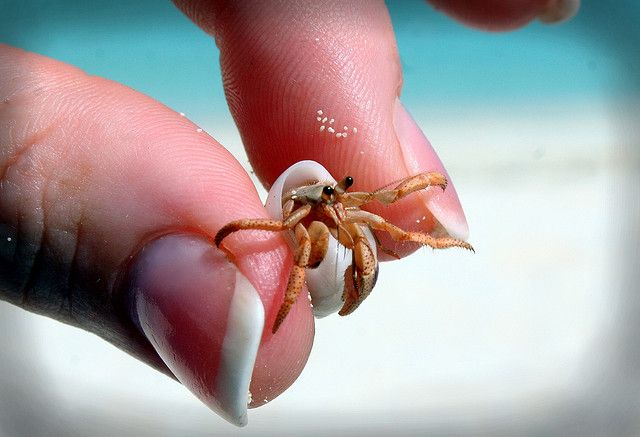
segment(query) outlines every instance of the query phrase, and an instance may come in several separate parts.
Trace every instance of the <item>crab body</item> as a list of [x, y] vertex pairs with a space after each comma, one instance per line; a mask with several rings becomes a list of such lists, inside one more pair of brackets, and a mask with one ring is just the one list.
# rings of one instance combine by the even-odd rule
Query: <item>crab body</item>
[[[245, 229], [254, 229], [279, 232], [289, 230], [293, 234], [294, 264], [290, 274], [283, 302], [276, 317], [272, 331], [276, 332], [295, 302], [305, 282], [306, 269], [314, 309], [317, 303], [314, 293], [322, 295], [323, 291], [318, 288], [327, 287], [326, 278], [313, 277], [314, 269], [322, 276], [333, 276], [326, 271], [319, 273], [332, 248], [342, 246], [351, 255], [344, 268], [334, 268], [338, 276], [335, 282], [341, 285], [338, 297], [341, 305], [339, 315], [347, 315], [354, 311], [371, 292], [376, 283], [378, 272], [377, 248], [397, 258], [397, 255], [378, 244], [371, 230], [385, 231], [396, 241], [412, 241], [435, 248], [460, 247], [473, 250], [472, 246], [464, 241], [450, 237], [434, 237], [426, 233], [405, 231], [375, 214], [362, 210], [361, 206], [373, 201], [390, 204], [416, 191], [436, 186], [444, 190], [447, 182], [442, 174], [435, 172], [422, 173], [402, 180], [394, 185], [371, 192], [347, 192], [354, 180], [349, 175], [337, 183], [330, 176], [311, 179], [302, 177], [303, 172], [297, 175], [295, 171], [306, 165], [316, 165], [326, 172], [320, 165], [311, 161], [304, 161], [291, 167], [274, 183], [267, 202], [267, 208], [272, 210], [273, 219], [243, 219], [230, 222], [219, 230], [215, 237], [215, 244], [220, 247], [225, 237], [234, 232]], [[322, 306], [334, 307], [337, 293], [329, 289], [330, 303]]]

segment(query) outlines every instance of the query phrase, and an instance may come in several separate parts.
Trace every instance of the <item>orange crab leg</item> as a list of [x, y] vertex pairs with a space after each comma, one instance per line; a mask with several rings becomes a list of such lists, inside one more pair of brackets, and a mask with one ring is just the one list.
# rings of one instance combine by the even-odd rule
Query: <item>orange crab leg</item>
[[405, 231], [398, 227], [388, 222], [383, 218], [375, 214], [366, 211], [358, 210], [349, 210], [347, 213], [347, 222], [365, 224], [376, 230], [381, 230], [387, 232], [395, 241], [411, 241], [437, 249], [441, 249], [453, 247], [460, 247], [475, 252], [472, 246], [468, 243], [464, 241], [450, 237], [434, 237], [425, 233]]
[[240, 230], [245, 230], [252, 229], [257, 230], [272, 231], [276, 232], [288, 229], [282, 221], [267, 219], [243, 219], [228, 223], [217, 232], [214, 238], [214, 242], [218, 248], [224, 239], [230, 234]]
[[248, 229], [259, 230], [272, 231], [276, 232], [291, 229], [311, 211], [311, 205], [305, 205], [290, 213], [284, 221], [269, 219], [243, 219], [230, 222], [221, 228], [215, 235], [214, 242], [218, 248], [221, 244], [223, 239], [232, 233], [241, 230], [250, 230]]
[[298, 245], [294, 255], [294, 260], [295, 264], [292, 268], [285, 293], [285, 297], [276, 317], [272, 330], [274, 335], [296, 301], [303, 287], [305, 275], [305, 269], [308, 267], [314, 267], [321, 262], [325, 255], [327, 250], [330, 232], [324, 223], [317, 221], [313, 221], [307, 230], [302, 224], [298, 223], [295, 228], [295, 234]]
[[[376, 233], [372, 232], [377, 248], [383, 252], [384, 253], [394, 258], [399, 260], [400, 256], [395, 252], [383, 245]], [[371, 230], [370, 226], [369, 229]]]
[[307, 230], [311, 241], [311, 254], [308, 263], [308, 267], [312, 268], [317, 267], [324, 258], [328, 249], [330, 232], [327, 226], [323, 223], [319, 221], [313, 221]]
[[433, 186], [439, 186], [444, 190], [448, 184], [446, 178], [443, 174], [436, 172], [426, 172], [401, 180], [395, 188], [391, 189], [384, 187], [372, 192], [358, 192], [346, 193], [342, 195], [340, 200], [347, 207], [359, 206], [375, 200], [385, 204], [393, 203], [401, 199], [414, 192]]
[[305, 273], [305, 269], [308, 265], [311, 252], [311, 241], [308, 233], [306, 229], [302, 224], [298, 223], [295, 228], [295, 235], [298, 245], [294, 255], [294, 260], [295, 264], [292, 268], [285, 293], [284, 300], [278, 312], [271, 332], [275, 334], [289, 312], [291, 308], [296, 301], [304, 284]]
[[293, 210], [294, 205], [294, 201], [290, 199], [284, 203], [282, 210], [283, 214], [283, 218], [286, 219], [290, 216]]
[[[283, 303], [279, 310], [271, 332], [276, 332], [295, 302], [304, 284], [305, 269], [309, 263], [312, 250], [311, 239], [305, 227], [299, 222], [311, 212], [311, 205], [305, 205], [288, 214], [284, 221], [265, 219], [246, 219], [230, 222], [218, 231], [214, 239], [216, 246], [220, 246], [224, 238], [236, 231], [249, 229], [271, 231], [276, 232], [295, 228], [295, 234], [298, 245], [294, 255], [295, 264], [290, 273]], [[322, 230], [321, 226], [313, 224], [318, 223], [328, 230], [325, 225], [319, 222], [312, 222], [314, 237], [322, 245]], [[325, 255], [329, 237], [324, 245], [324, 250], [318, 248], [314, 253], [315, 257], [321, 256], [320, 261]]]
[[338, 314], [342, 316], [352, 313], [368, 296], [371, 292], [377, 280], [378, 268], [378, 263], [375, 251], [371, 247], [368, 240], [359, 225], [355, 224], [346, 224], [345, 227], [352, 239], [352, 252], [353, 260], [352, 264], [345, 273], [345, 286], [343, 296], [344, 304]]
[[377, 190], [375, 193], [376, 199], [384, 203], [392, 203], [416, 191], [422, 190], [432, 186], [438, 186], [444, 191], [447, 185], [447, 179], [443, 174], [436, 172], [429, 172], [416, 175], [406, 179], [398, 184], [393, 190]]

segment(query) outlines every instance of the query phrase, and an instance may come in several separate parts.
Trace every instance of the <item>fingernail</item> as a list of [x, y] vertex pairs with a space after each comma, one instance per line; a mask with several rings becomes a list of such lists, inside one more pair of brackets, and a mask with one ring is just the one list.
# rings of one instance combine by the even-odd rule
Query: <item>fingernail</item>
[[130, 266], [125, 283], [127, 304], [133, 321], [150, 342], [176, 378], [214, 411], [233, 424], [243, 427], [247, 422], [247, 407], [249, 399], [249, 386], [264, 325], [264, 308], [256, 290], [227, 258], [204, 237], [190, 234], [174, 234], [161, 237], [143, 248]]
[[539, 20], [546, 23], [557, 23], [565, 21], [574, 16], [578, 11], [580, 7], [580, 0], [549, 0], [547, 6], [539, 16]]
[[393, 121], [396, 134], [406, 167], [410, 175], [416, 174], [426, 171], [437, 171], [445, 174], [449, 183], [445, 191], [433, 190], [418, 193], [425, 201], [427, 208], [444, 228], [451, 237], [466, 240], [469, 232], [466, 218], [451, 179], [430, 143], [417, 124], [397, 98], [394, 107], [394, 114]]

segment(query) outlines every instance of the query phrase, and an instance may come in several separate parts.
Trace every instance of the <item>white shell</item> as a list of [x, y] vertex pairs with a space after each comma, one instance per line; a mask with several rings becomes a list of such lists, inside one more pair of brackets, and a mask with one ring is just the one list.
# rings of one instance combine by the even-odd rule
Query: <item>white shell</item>
[[[351, 251], [338, 243], [336, 239], [330, 237], [328, 249], [324, 259], [316, 269], [306, 269], [306, 283], [311, 296], [314, 315], [319, 318], [324, 317], [338, 311], [343, 306], [342, 295], [344, 287], [344, 273], [352, 261]], [[282, 220], [282, 197], [284, 193], [301, 186], [319, 182], [325, 182], [329, 185], [335, 185], [336, 181], [324, 167], [315, 161], [307, 160], [296, 163], [283, 172], [274, 183], [269, 192], [265, 206], [270, 216], [275, 219]], [[363, 228], [372, 248], [376, 248], [375, 240], [368, 228]], [[295, 249], [295, 241], [292, 232], [288, 232], [288, 241], [291, 247]]]

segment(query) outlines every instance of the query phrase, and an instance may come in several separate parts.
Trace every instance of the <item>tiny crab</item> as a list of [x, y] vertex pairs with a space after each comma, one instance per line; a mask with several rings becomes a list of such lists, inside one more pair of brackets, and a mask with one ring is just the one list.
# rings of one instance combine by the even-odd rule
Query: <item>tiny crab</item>
[[308, 180], [284, 191], [280, 197], [281, 219], [243, 219], [230, 222], [221, 228], [214, 237], [215, 244], [220, 247], [227, 236], [239, 230], [292, 231], [294, 235], [294, 263], [289, 278], [283, 302], [278, 312], [272, 330], [273, 334], [277, 331], [295, 302], [304, 285], [306, 269], [317, 269], [327, 254], [330, 239], [334, 238], [338, 243], [351, 251], [350, 265], [344, 270], [340, 315], [347, 315], [353, 312], [371, 292], [376, 283], [378, 272], [377, 248], [392, 256], [398, 256], [381, 245], [374, 235], [374, 242], [368, 236], [370, 230], [385, 231], [396, 241], [417, 243], [437, 249], [458, 247], [474, 251], [473, 247], [465, 241], [448, 236], [436, 237], [422, 232], [406, 231], [392, 224], [380, 216], [361, 209], [365, 204], [376, 201], [386, 204], [391, 204], [417, 191], [437, 186], [444, 190], [447, 185], [446, 177], [438, 172], [425, 172], [404, 179], [371, 192], [347, 192], [355, 181], [348, 175], [338, 182], [318, 180]]

